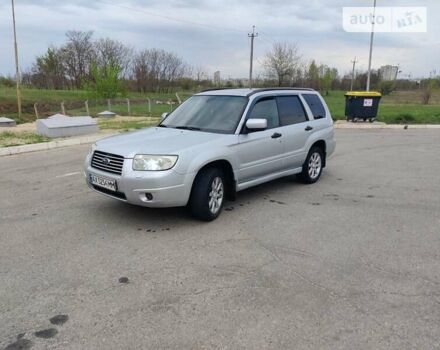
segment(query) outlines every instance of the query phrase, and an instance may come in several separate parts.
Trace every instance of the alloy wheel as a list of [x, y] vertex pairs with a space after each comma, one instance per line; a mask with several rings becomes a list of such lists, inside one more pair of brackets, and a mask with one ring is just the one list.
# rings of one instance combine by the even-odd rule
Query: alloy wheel
[[223, 182], [221, 178], [217, 176], [213, 180], [211, 184], [211, 189], [209, 193], [209, 209], [214, 216], [220, 209], [222, 205], [224, 196], [224, 187]]
[[317, 152], [314, 152], [310, 157], [308, 165], [308, 173], [311, 179], [314, 180], [318, 177], [319, 177], [321, 171], [322, 165], [321, 155]]

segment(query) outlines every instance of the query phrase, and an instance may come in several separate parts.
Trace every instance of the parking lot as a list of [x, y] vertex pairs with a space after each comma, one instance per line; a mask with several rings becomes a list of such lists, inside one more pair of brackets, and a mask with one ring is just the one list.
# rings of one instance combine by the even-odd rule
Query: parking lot
[[[307, 186], [290, 179], [282, 179], [239, 193], [237, 201], [227, 203], [225, 212], [213, 223], [202, 223], [189, 218], [184, 209], [150, 209], [130, 206], [94, 193], [86, 187], [81, 170], [88, 145], [0, 158], [0, 349], [67, 349], [440, 349], [440, 130], [336, 130], [337, 149], [319, 183]], [[68, 315], [60, 322], [49, 322], [55, 315]]]

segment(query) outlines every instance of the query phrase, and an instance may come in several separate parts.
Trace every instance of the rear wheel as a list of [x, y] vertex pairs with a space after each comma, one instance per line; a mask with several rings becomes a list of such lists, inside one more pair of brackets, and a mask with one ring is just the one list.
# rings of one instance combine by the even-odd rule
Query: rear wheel
[[314, 183], [318, 181], [321, 175], [323, 167], [324, 161], [324, 153], [320, 147], [312, 147], [308, 154], [301, 173], [299, 174], [299, 178], [303, 183], [310, 184]]
[[220, 214], [224, 205], [225, 193], [225, 184], [223, 172], [219, 169], [215, 168], [209, 168], [201, 171], [197, 176], [194, 183], [188, 207], [195, 218], [205, 221], [211, 221], [217, 218]]

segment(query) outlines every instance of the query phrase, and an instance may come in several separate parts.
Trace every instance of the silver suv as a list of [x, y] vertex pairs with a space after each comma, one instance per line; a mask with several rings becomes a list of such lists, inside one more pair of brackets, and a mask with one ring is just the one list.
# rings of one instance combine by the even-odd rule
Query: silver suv
[[199, 219], [209, 221], [218, 217], [224, 205], [225, 199], [234, 199], [236, 192], [278, 178], [296, 174], [303, 183], [314, 183], [319, 179], [326, 164], [326, 159], [335, 149], [333, 122], [329, 111], [322, 97], [315, 90], [282, 88], [278, 89], [239, 89], [211, 90], [196, 94], [184, 102], [169, 115], [165, 115], [158, 126], [111, 137], [98, 141], [92, 148], [85, 161], [85, 175], [88, 186], [98, 192], [128, 203], [149, 207], [163, 207], [188, 206], [192, 214]]

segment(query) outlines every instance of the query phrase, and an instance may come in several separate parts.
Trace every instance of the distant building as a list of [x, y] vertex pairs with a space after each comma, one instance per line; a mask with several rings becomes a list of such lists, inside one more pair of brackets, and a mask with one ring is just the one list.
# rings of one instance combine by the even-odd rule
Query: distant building
[[221, 82], [221, 80], [220, 71], [216, 71], [215, 73], [214, 71], [214, 80], [213, 78], [214, 85], [219, 86], [220, 86]]
[[386, 65], [384, 66], [382, 66], [379, 70], [379, 75], [381, 80], [384, 81], [392, 81], [396, 79], [398, 74], [399, 68], [398, 66]]

